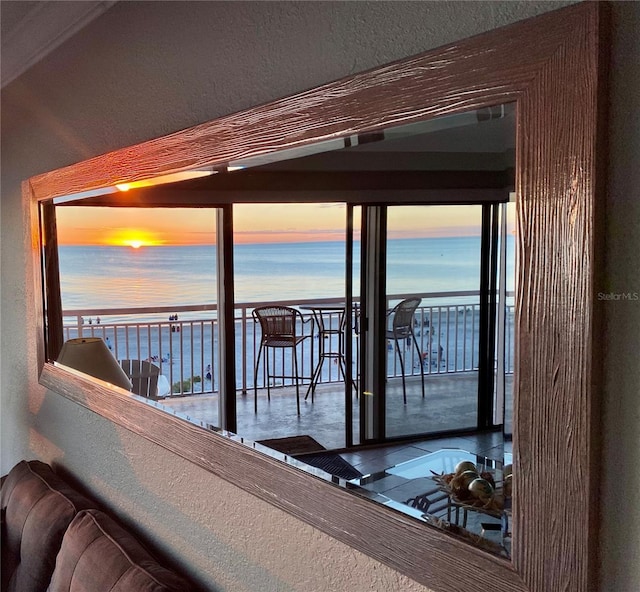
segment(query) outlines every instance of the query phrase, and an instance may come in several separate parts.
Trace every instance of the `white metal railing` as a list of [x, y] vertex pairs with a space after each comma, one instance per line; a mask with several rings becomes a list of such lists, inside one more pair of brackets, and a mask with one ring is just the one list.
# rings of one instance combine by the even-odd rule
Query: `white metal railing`
[[[177, 307], [68, 310], [64, 312], [63, 339], [87, 336], [102, 337], [118, 360], [129, 359], [149, 360], [158, 366], [166, 381], [159, 391], [160, 396], [213, 393], [219, 389], [217, 364], [218, 330], [216, 306], [208, 304]], [[405, 357], [405, 371], [407, 375], [419, 375], [421, 363], [426, 375], [475, 371], [478, 365], [479, 303], [471, 301], [478, 292], [421, 293], [422, 303], [415, 314], [415, 331], [420, 353], [410, 343], [404, 343], [400, 350]], [[236, 337], [236, 385], [243, 393], [254, 387], [254, 362], [258, 352], [260, 329], [251, 316], [252, 310], [259, 306], [278, 304], [300, 307], [310, 303], [334, 304], [342, 299], [325, 299], [237, 303], [235, 309]], [[298, 357], [300, 375], [309, 379], [318, 361], [319, 349], [317, 330], [312, 338], [302, 342]], [[505, 334], [507, 357], [505, 364], [507, 374], [513, 372], [513, 305], [507, 305]], [[356, 309], [349, 318], [353, 331], [347, 331], [353, 340], [354, 376], [359, 365], [359, 319]], [[342, 374], [337, 363], [324, 363], [319, 383], [342, 382]], [[400, 376], [400, 365], [393, 343], [388, 343], [388, 369], [389, 377]], [[292, 374], [284, 371], [292, 357], [269, 351], [272, 367], [279, 365], [277, 374]], [[339, 312], [323, 314], [325, 326], [338, 326]], [[339, 342], [339, 335], [332, 335], [324, 347], [336, 351], [345, 346]], [[257, 387], [266, 386], [263, 362], [261, 363]], [[389, 308], [398, 301], [411, 295], [395, 295], [389, 298]], [[455, 299], [468, 301], [455, 304], [442, 303]], [[293, 381], [280, 381], [272, 386], [289, 385]], [[302, 310], [305, 318], [311, 316], [310, 312]]]

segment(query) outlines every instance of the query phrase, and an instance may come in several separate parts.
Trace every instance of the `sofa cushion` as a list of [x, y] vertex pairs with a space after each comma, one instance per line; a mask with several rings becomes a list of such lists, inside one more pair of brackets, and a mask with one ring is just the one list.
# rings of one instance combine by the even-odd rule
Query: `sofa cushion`
[[13, 468], [3, 481], [0, 495], [2, 512], [2, 592], [45, 592], [55, 566], [56, 556], [62, 542], [64, 533], [79, 510], [96, 506], [73, 489], [51, 470], [50, 466], [39, 461], [22, 461]]
[[159, 564], [134, 537], [103, 512], [96, 510], [88, 510], [79, 513], [71, 523], [64, 537], [48, 592], [162, 592], [187, 591], [192, 588], [187, 582]]

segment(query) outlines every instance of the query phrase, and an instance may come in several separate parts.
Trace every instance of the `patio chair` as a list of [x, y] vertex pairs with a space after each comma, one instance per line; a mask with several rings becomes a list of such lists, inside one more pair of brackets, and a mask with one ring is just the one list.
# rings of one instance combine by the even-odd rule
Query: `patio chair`
[[[302, 377], [299, 375], [297, 350], [300, 343], [312, 337], [313, 319], [305, 320], [299, 311], [290, 307], [273, 305], [260, 307], [253, 310], [252, 314], [254, 321], [260, 324], [261, 330], [261, 336], [258, 354], [256, 359], [254, 373], [254, 409], [257, 414], [257, 389], [258, 371], [261, 357], [266, 356], [266, 383], [268, 400], [270, 400], [270, 379], [294, 379], [296, 387], [297, 412], [300, 416], [300, 407], [299, 384]], [[290, 348], [292, 355], [293, 375], [284, 374], [284, 362], [282, 375], [272, 374], [270, 369], [268, 352], [264, 351], [269, 348], [285, 350]], [[304, 323], [311, 323], [311, 329], [307, 335], [302, 332]]]
[[403, 395], [404, 405], [407, 402], [404, 357], [400, 349], [399, 343], [410, 341], [415, 346], [417, 354], [420, 360], [420, 366], [422, 393], [423, 399], [425, 395], [424, 376], [424, 371], [421, 354], [413, 328], [415, 311], [421, 302], [421, 298], [408, 298], [397, 304], [392, 310], [388, 312], [387, 317], [391, 319], [390, 329], [388, 325], [386, 336], [388, 340], [393, 340], [395, 344], [395, 349], [399, 358], [402, 376]]
[[132, 392], [136, 394], [148, 398], [157, 399], [158, 384], [160, 369], [159, 367], [146, 360], [125, 359], [119, 362], [124, 371], [130, 379], [132, 383]]

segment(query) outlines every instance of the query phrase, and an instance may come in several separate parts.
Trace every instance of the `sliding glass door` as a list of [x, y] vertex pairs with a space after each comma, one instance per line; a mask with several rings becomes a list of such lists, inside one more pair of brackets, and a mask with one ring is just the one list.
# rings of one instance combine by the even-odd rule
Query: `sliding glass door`
[[503, 425], [504, 437], [511, 438], [513, 425], [513, 382], [515, 343], [514, 339], [516, 262], [515, 257], [515, 202], [501, 204], [499, 226], [497, 301], [496, 324], [496, 353], [495, 386], [494, 423]]
[[405, 437], [491, 428], [495, 424], [494, 399], [496, 321], [497, 249], [497, 204], [477, 205], [393, 205], [364, 207], [362, 228], [363, 239], [361, 297], [363, 311], [361, 343], [361, 442], [373, 442]]
[[[350, 321], [346, 311], [346, 205], [333, 203], [271, 203], [267, 204], [237, 204], [233, 206], [233, 266], [236, 327], [235, 331], [237, 432], [249, 438], [258, 441], [305, 436], [311, 437], [324, 448], [342, 448], [346, 445], [344, 381], [349, 372], [346, 357], [346, 326]], [[289, 333], [279, 337], [270, 331], [273, 324], [289, 322], [285, 315], [290, 315]]]
[[[507, 279], [512, 271], [505, 205], [489, 203], [472, 205], [237, 204], [219, 209], [218, 268], [228, 270], [226, 279], [219, 282], [220, 323], [225, 325], [224, 359], [218, 366], [225, 375], [226, 392], [220, 399], [220, 417], [225, 419], [224, 427], [256, 441], [308, 436], [327, 450], [411, 437], [489, 429], [507, 422], [510, 404], [508, 375], [511, 343], [508, 325], [512, 288]], [[264, 339], [266, 328], [256, 315], [263, 309], [294, 309], [295, 347], [274, 347]], [[313, 228], [305, 229], [304, 220], [313, 220]]]
[[[209, 181], [210, 198], [222, 206], [224, 255], [218, 262], [225, 310], [225, 375], [221, 426], [258, 441], [304, 436], [315, 438], [324, 449], [434, 434], [489, 429], [504, 422], [509, 402], [506, 374], [508, 287], [497, 278], [504, 272], [506, 241], [498, 242], [501, 229], [500, 207], [513, 189], [514, 106], [503, 106], [494, 111], [473, 111], [442, 119], [415, 121], [362, 134], [329, 139], [314, 145], [298, 145], [271, 155], [258, 154], [220, 168]], [[270, 329], [258, 317], [266, 306], [273, 321], [282, 307], [288, 308], [295, 334], [286, 338], [295, 348], [269, 336]]]
[[385, 338], [386, 357], [386, 437], [393, 437], [474, 428], [478, 421], [477, 395], [480, 330], [480, 308], [479, 304], [482, 225], [482, 206], [392, 206], [387, 209], [386, 262], [386, 278], [387, 318]]

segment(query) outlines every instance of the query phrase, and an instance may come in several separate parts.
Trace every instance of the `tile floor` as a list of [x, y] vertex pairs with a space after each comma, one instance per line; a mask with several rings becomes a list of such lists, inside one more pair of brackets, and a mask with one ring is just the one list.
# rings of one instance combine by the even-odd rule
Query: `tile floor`
[[[251, 441], [308, 434], [329, 450], [336, 450], [342, 458], [365, 476], [381, 472], [394, 466], [446, 448], [462, 450], [501, 462], [512, 451], [511, 442], [505, 440], [501, 431], [428, 438], [407, 442], [345, 449], [344, 394], [343, 384], [319, 385], [314, 400], [301, 401], [301, 415], [296, 414], [295, 389], [272, 389], [271, 401], [267, 401], [266, 392], [258, 391], [258, 414], [254, 412], [253, 392], [237, 398], [238, 434]], [[425, 399], [421, 397], [419, 379], [407, 381], [408, 404], [403, 406], [401, 382], [389, 380], [388, 389], [390, 404], [387, 413], [387, 426], [392, 435], [432, 432], [472, 427], [475, 422], [477, 376], [471, 373], [427, 377]], [[387, 473], [359, 492], [379, 502], [397, 504], [397, 509], [420, 516], [420, 512], [411, 509], [405, 502], [418, 495], [438, 490], [435, 483], [430, 477], [408, 478]], [[217, 425], [217, 395], [199, 395], [159, 401], [158, 405], [167, 410], [207, 424]], [[505, 546], [501, 531], [486, 530], [487, 524], [499, 528], [500, 520], [479, 512], [467, 512], [466, 531], [494, 543], [508, 556], [508, 542]], [[450, 505], [440, 496], [440, 502], [429, 506], [428, 515], [455, 523], [456, 513], [450, 513]], [[357, 441], [358, 400], [353, 399], [354, 440]]]
[[[503, 556], [510, 556], [510, 538], [503, 536], [508, 525], [506, 515], [500, 517], [477, 511], [467, 511], [451, 504], [449, 498], [443, 493], [426, 468], [414, 475], [407, 474], [408, 470], [403, 470], [402, 463], [417, 460], [418, 469], [427, 464], [425, 459], [421, 461], [421, 457], [445, 449], [453, 449], [451, 455], [454, 459], [462, 450], [497, 462], [499, 467], [511, 462], [512, 446], [511, 441], [504, 441], [501, 431], [471, 435], [427, 440], [405, 444], [347, 452], [343, 452], [339, 455], [362, 473], [364, 477], [353, 481], [361, 486], [355, 489], [357, 493], [364, 494], [377, 502], [389, 505], [403, 512], [414, 515], [416, 504], [414, 500], [420, 495], [427, 504], [418, 515], [424, 512], [431, 519], [442, 520], [446, 524], [453, 524], [454, 528], [464, 526], [463, 532], [484, 540], [488, 550]], [[435, 469], [437, 473], [452, 472], [456, 461], [448, 460], [453, 467]], [[472, 461], [477, 464], [481, 459], [474, 456]], [[487, 462], [486, 468], [495, 466], [493, 462]], [[393, 474], [398, 472], [406, 475]]]

